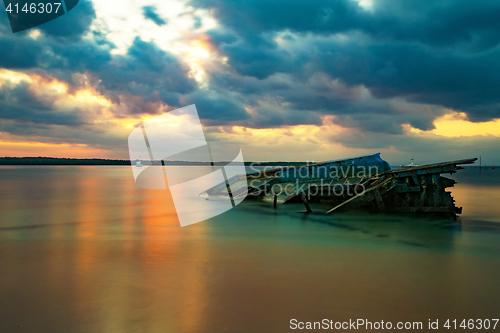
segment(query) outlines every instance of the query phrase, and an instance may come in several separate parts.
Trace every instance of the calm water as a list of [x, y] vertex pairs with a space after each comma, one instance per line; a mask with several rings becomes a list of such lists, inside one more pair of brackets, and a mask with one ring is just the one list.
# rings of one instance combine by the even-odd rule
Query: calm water
[[319, 214], [329, 206], [312, 206], [318, 214], [306, 215], [295, 212], [304, 208], [300, 205], [281, 206], [275, 211], [271, 206], [247, 200], [236, 208], [210, 220], [183, 228], [179, 227], [169, 192], [137, 188], [128, 167], [0, 167], [0, 332], [289, 332], [289, 320], [312, 321], [327, 318], [337, 321], [362, 318], [374, 321], [420, 321], [427, 323], [428, 319], [457, 319], [498, 318], [500, 308], [500, 170], [469, 168], [454, 176], [459, 182], [452, 191], [459, 207], [465, 207], [460, 223], [402, 216], [360, 213], [346, 213], [329, 216]]

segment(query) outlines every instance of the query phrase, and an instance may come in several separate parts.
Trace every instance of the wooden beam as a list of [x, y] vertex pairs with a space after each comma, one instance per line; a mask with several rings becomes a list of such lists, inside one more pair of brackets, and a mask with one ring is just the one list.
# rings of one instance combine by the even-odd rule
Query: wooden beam
[[397, 193], [417, 192], [419, 192], [422, 190], [421, 186], [408, 186], [405, 184], [396, 184], [396, 186], [394, 190]]
[[306, 208], [306, 213], [312, 213], [312, 210], [310, 206], [304, 193], [305, 192], [300, 192], [300, 194], [302, 201], [304, 204]]
[[381, 195], [377, 187], [373, 191], [374, 196], [375, 200], [378, 210], [382, 212], [386, 211], [386, 208]]
[[415, 186], [420, 186], [421, 184], [419, 177], [415, 172], [412, 172], [411, 175], [414, 182]]
[[433, 194], [434, 206], [442, 206], [443, 204], [443, 195], [444, 189], [442, 188], [441, 181], [441, 176], [438, 174], [434, 174], [433, 176], [432, 174], [433, 190]]
[[375, 200], [374, 190], [378, 190], [378, 193], [381, 195], [391, 190], [395, 187], [394, 178], [386, 178], [381, 182], [372, 187], [371, 187], [357, 195], [345, 201], [326, 212], [327, 215], [337, 210], [356, 209]]

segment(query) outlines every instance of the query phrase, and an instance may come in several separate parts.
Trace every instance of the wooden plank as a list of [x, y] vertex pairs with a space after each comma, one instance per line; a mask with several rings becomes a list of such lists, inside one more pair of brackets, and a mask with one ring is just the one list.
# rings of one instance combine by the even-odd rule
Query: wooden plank
[[378, 210], [382, 212], [386, 211], [386, 208], [380, 193], [378, 188], [375, 188], [373, 191], [374, 196], [375, 200]]
[[415, 172], [412, 172], [411, 175], [414, 182], [415, 186], [419, 186], [420, 184], [420, 179]]
[[346, 209], [355, 209], [360, 207], [376, 199], [375, 198], [374, 190], [378, 189], [380, 195], [381, 195], [391, 190], [395, 187], [394, 178], [386, 178], [385, 180], [355, 196], [354, 196], [331, 209], [326, 212], [327, 215], [337, 210]]
[[312, 213], [312, 209], [311, 208], [303, 191], [299, 193], [301, 194], [300, 195], [303, 202], [306, 208], [306, 213]]
[[456, 172], [457, 167], [453, 165], [445, 165], [447, 166], [431, 167], [433, 168], [424, 169], [420, 169], [412, 171], [399, 171], [392, 173], [393, 172], [389, 173], [394, 176], [399, 178], [404, 177], [411, 177], [413, 172], [417, 175], [439, 174], [442, 173], [452, 173]]
[[420, 207], [421, 207], [425, 205], [425, 199], [427, 195], [428, 189], [427, 181], [426, 177], [422, 177], [422, 184], [423, 184], [421, 193], [420, 194], [419, 204], [415, 206]]
[[446, 162], [424, 165], [416, 166], [409, 168], [394, 170], [387, 173], [389, 174], [397, 176], [397, 174], [406, 174], [407, 172], [409, 176], [411, 172], [416, 171], [420, 171], [424, 170], [424, 171], [432, 169], [437, 170], [442, 167], [449, 169], [448, 167], [452, 167], [453, 170], [457, 168], [458, 165], [463, 164], [473, 164], [478, 158], [470, 158], [468, 159], [458, 160]]
[[395, 192], [400, 193], [415, 192], [419, 192], [422, 190], [421, 186], [408, 186], [405, 184], [396, 184], [396, 186], [394, 189]]
[[443, 188], [453, 187], [456, 183], [456, 181], [452, 179], [445, 177], [441, 176], [441, 183]]
[[433, 189], [433, 198], [434, 204], [432, 205], [436, 207], [438, 206], [442, 206], [443, 204], [442, 199], [444, 190], [442, 189], [441, 182], [441, 176], [438, 174], [434, 174], [436, 175], [432, 175]]
[[329, 214], [337, 210], [346, 209], [355, 209], [360, 207], [368, 203], [369, 202], [374, 200], [374, 197], [372, 192], [365, 192], [363, 193], [355, 196], [345, 201], [326, 212], [326, 214]]

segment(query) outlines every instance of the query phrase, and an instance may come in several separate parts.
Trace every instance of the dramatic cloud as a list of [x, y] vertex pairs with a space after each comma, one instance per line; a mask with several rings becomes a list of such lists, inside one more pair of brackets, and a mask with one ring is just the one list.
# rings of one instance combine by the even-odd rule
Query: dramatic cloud
[[81, 0], [77, 7], [62, 17], [36, 28], [12, 34], [6, 14], [0, 17], [0, 132], [4, 135], [56, 144], [61, 142], [124, 149], [123, 142], [131, 127], [140, 120], [189, 104], [196, 104], [205, 129], [218, 140], [237, 142], [257, 156], [260, 143], [265, 141], [271, 156], [283, 154], [296, 147], [304, 153], [313, 152], [318, 160], [321, 154], [336, 152], [356, 155], [379, 148], [389, 154], [405, 152], [415, 154], [420, 147], [431, 146], [437, 157], [440, 151], [449, 156], [460, 154], [460, 143], [471, 153], [473, 141], [489, 149], [500, 144], [496, 133], [486, 139], [478, 135], [454, 140], [438, 133], [437, 122], [444, 116], [460, 115], [460, 124], [451, 135], [457, 137], [470, 121], [495, 123], [494, 119], [500, 118], [500, 27], [500, 2], [491, 0], [476, 2], [456, 0], [434, 1], [395, 1], [316, 0], [308, 1], [260, 0], [235, 2], [226, 0], [154, 1], [145, 5], [132, 0], [124, 0], [118, 8], [105, 2]]
[[242, 36], [252, 38], [252, 35], [269, 32], [288, 31], [303, 34], [313, 33], [330, 36], [334, 34], [358, 31], [371, 37], [390, 42], [399, 41], [417, 41], [427, 45], [446, 46], [465, 43], [478, 48], [492, 48], [500, 42], [500, 23], [496, 18], [500, 11], [500, 4], [494, 0], [486, 0], [479, 3], [465, 0], [426, 1], [412, 0], [395, 3], [390, 0], [374, 0], [368, 8], [361, 6], [358, 2], [349, 0], [331, 0], [295, 1], [275, 0], [271, 1], [261, 0], [237, 2], [226, 0], [192, 0], [188, 4], [200, 8], [211, 9], [220, 23]]
[[[494, 0], [477, 3], [457, 1], [434, 2], [426, 1], [406, 1], [396, 4], [382, 0], [373, 2], [371, 8], [362, 8], [357, 2], [348, 0], [302, 2], [270, 1], [256, 1], [236, 3], [229, 1], [196, 0], [189, 2], [194, 6], [211, 9], [223, 27], [209, 33], [213, 43], [228, 59], [228, 63], [239, 75], [265, 79], [277, 73], [290, 73], [303, 80], [319, 72], [325, 73], [349, 86], [365, 86], [376, 99], [383, 99], [399, 97], [411, 102], [431, 104], [466, 112], [473, 121], [486, 121], [500, 116], [500, 66], [497, 60], [500, 56], [500, 23], [494, 17], [500, 13], [500, 4]], [[335, 101], [329, 101], [334, 108]]]
[[145, 6], [143, 7], [142, 8], [144, 17], [153, 21], [156, 25], [161, 26], [167, 24], [167, 20], [166, 20], [159, 16], [156, 10], [156, 7], [152, 6]]
[[44, 24], [38, 27], [41, 31], [48, 35], [61, 38], [78, 38], [85, 34], [96, 17], [92, 2], [89, 0], [80, 0], [78, 3], [78, 11], [70, 11], [57, 19]]
[[[173, 106], [179, 106], [179, 98], [180, 94], [186, 94], [194, 90], [196, 86], [195, 81], [188, 76], [189, 68], [181, 63], [175, 56], [158, 48], [154, 43], [149, 42], [145, 42], [138, 38], [136, 38], [125, 56], [115, 57], [112, 62], [103, 65], [96, 74], [101, 80], [102, 93], [108, 92], [114, 94], [121, 94], [126, 93], [141, 96], [147, 100], [159, 100]], [[141, 113], [141, 110], [137, 110], [136, 113]]]
[[74, 126], [81, 125], [85, 123], [77, 109], [73, 110], [61, 111], [54, 110], [54, 100], [49, 96], [45, 96], [38, 94], [30, 88], [29, 84], [24, 81], [17, 85], [5, 84], [0, 87], [0, 118], [7, 119], [13, 119], [24, 123], [47, 124]]
[[[20, 34], [2, 33], [0, 40], [0, 47], [5, 50], [0, 60], [0, 66], [7, 69], [24, 69], [68, 82], [74, 90], [82, 88], [90, 84], [115, 103], [120, 104], [120, 98], [127, 98], [126, 95], [136, 95], [146, 102], [159, 101], [172, 106], [179, 106], [179, 96], [193, 91], [196, 87], [196, 83], [189, 75], [189, 68], [174, 55], [161, 49], [153, 42], [147, 42], [136, 37], [125, 55], [112, 55], [114, 45], [99, 33], [89, 29], [95, 14], [91, 2], [87, 0], [78, 5], [78, 11], [72, 11], [61, 18], [43, 25], [37, 30]], [[132, 113], [151, 113], [151, 108], [141, 109], [131, 110]], [[0, 25], [5, 26], [9, 21], [3, 20]], [[71, 20], [73, 14], [79, 16]], [[62, 18], [69, 21], [61, 21]]]

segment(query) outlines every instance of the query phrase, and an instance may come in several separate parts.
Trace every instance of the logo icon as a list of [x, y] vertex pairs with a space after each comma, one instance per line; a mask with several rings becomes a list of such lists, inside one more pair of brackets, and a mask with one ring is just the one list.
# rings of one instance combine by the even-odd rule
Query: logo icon
[[[193, 224], [221, 214], [231, 209], [243, 201], [248, 193], [246, 174], [243, 157], [240, 149], [237, 145], [219, 142], [207, 143], [195, 105], [190, 105], [147, 120], [133, 130], [128, 139], [129, 151], [133, 174], [137, 185], [146, 189], [165, 189], [169, 188], [181, 226]], [[208, 196], [205, 191], [210, 188], [217, 188], [217, 196]]]
[[14, 33], [28, 29], [37, 26], [55, 19], [65, 14], [75, 7], [78, 4], [79, 0], [54, 0], [50, 1], [19, 0], [4, 0], [6, 10], [12, 30]]

